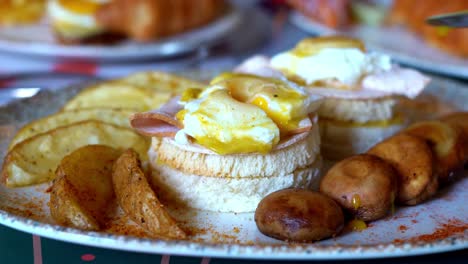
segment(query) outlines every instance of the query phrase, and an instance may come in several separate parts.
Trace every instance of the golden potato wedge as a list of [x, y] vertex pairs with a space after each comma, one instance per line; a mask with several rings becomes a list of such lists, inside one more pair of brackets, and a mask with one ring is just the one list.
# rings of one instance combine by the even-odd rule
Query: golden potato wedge
[[435, 172], [438, 176], [441, 182], [447, 182], [451, 173], [463, 165], [464, 158], [463, 147], [463, 139], [460, 128], [452, 126], [446, 123], [439, 121], [425, 121], [416, 123], [406, 128], [403, 132], [426, 140], [429, 144], [433, 152], [436, 159], [436, 163]]
[[79, 148], [63, 158], [55, 173], [56, 177], [51, 188], [49, 207], [52, 218], [60, 224], [65, 226], [88, 230], [99, 230], [110, 219], [111, 213], [115, 208], [116, 203], [112, 183], [112, 168], [114, 163], [118, 158], [122, 151], [103, 145], [89, 145]]
[[180, 94], [183, 91], [188, 88], [201, 88], [205, 86], [203, 83], [173, 74], [167, 73], [165, 72], [152, 71], [146, 72], [136, 73], [126, 77], [117, 80], [115, 81], [125, 83], [135, 85], [158, 91], [172, 93], [172, 95]]
[[65, 104], [62, 110], [68, 110], [82, 108], [107, 107], [112, 108], [128, 108], [135, 109], [138, 111], [146, 111], [152, 109], [157, 108], [168, 100], [172, 96], [171, 92], [152, 90], [129, 84], [110, 81], [111, 82], [106, 82], [87, 88], [79, 93]]
[[130, 149], [122, 154], [114, 164], [112, 179], [117, 200], [120, 206], [127, 215], [136, 223], [141, 226], [150, 233], [157, 237], [182, 239], [187, 236], [182, 229], [180, 229], [176, 222], [165, 209], [148, 183], [145, 173], [142, 171], [138, 155], [134, 150]]
[[391, 137], [379, 143], [370, 149], [367, 153], [380, 157], [394, 167], [398, 174], [398, 187], [397, 202], [408, 205], [415, 205], [429, 198], [437, 192], [438, 186], [438, 179], [433, 167], [435, 162], [432, 151], [426, 141], [418, 137], [403, 133]]
[[79, 147], [92, 144], [101, 144], [124, 149], [132, 147], [146, 160], [146, 153], [149, 146], [149, 140], [136, 133], [131, 129], [110, 124], [100, 121], [91, 120], [74, 123], [67, 126], [63, 126], [55, 129], [32, 137], [19, 143], [9, 151], [4, 160], [2, 171], [2, 180], [7, 187], [19, 187], [44, 182], [55, 178], [54, 172], [63, 157]]
[[88, 120], [98, 120], [113, 124], [130, 128], [129, 116], [137, 111], [132, 109], [114, 108], [87, 108], [85, 109], [75, 109], [68, 111], [64, 111], [56, 113], [34, 121], [26, 125], [19, 130], [9, 145], [8, 150], [10, 150], [18, 143], [26, 139], [36, 135], [56, 128], [62, 126], [68, 125], [76, 122]]
[[134, 74], [124, 78], [104, 82], [87, 88], [78, 94], [67, 103], [63, 109], [67, 110], [79, 108], [100, 107], [127, 108], [134, 108], [140, 111], [145, 111], [157, 108], [167, 101], [170, 98], [179, 93], [187, 88], [196, 87], [203, 87], [202, 83], [168, 73], [158, 72], [145, 72]]

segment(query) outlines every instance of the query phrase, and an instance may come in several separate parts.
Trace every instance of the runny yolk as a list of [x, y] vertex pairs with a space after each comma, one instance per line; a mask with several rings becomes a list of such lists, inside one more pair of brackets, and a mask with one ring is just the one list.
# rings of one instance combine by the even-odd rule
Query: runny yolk
[[350, 221], [348, 225], [351, 230], [356, 231], [362, 231], [366, 229], [367, 228], [367, 224], [362, 220], [358, 219], [354, 219]]
[[[300, 120], [292, 117], [287, 109], [281, 109], [284, 111], [278, 111], [277, 109], [273, 109], [270, 105], [267, 99], [261, 96], [257, 96], [251, 103], [259, 107], [275, 122], [282, 133], [288, 134], [288, 131], [292, 130], [298, 127]], [[293, 99], [291, 99], [291, 103], [294, 104]]]
[[95, 13], [102, 4], [86, 0], [58, 0], [59, 6], [60, 4], [63, 8], [67, 9], [72, 12], [85, 15]]
[[235, 143], [231, 142], [223, 142], [212, 137], [207, 136], [205, 137], [200, 137], [194, 140], [195, 142], [201, 145], [205, 146], [209, 149], [217, 153], [217, 154], [224, 155], [240, 153], [250, 153], [254, 150], [259, 153], [266, 154], [271, 151], [273, 145], [269, 144], [263, 144], [250, 137], [240, 137], [235, 139]]
[[351, 199], [351, 202], [354, 209], [357, 210], [361, 205], [361, 200], [359, 195], [358, 194], [354, 194]]

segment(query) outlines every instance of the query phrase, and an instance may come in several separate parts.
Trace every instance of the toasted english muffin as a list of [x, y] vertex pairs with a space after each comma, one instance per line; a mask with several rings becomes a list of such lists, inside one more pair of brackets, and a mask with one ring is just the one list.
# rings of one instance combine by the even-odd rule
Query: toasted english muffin
[[[291, 187], [295, 187], [311, 189], [317, 189], [320, 181], [322, 162], [320, 154], [313, 163], [304, 168], [297, 168], [292, 172], [285, 174], [274, 174], [269, 176], [247, 177], [238, 178], [234, 177], [211, 177], [185, 173], [158, 162], [153, 162], [152, 184], [157, 188], [161, 198], [169, 203], [174, 203], [178, 205], [204, 210], [222, 212], [233, 212], [237, 213], [248, 212], [253, 212], [262, 198], [268, 194], [278, 190]], [[280, 163], [286, 166], [287, 161]]]
[[156, 154], [152, 159], [153, 164], [157, 164], [161, 163], [187, 174], [206, 175], [213, 177], [240, 178], [253, 177], [266, 177], [274, 175], [283, 175], [290, 174], [298, 168], [303, 168], [308, 166], [314, 162], [320, 152], [320, 137], [318, 124], [315, 122], [310, 131], [295, 135], [285, 142], [279, 144], [276, 149], [266, 155], [256, 153], [228, 155], [219, 155], [205, 148], [191, 144], [185, 145], [177, 143], [174, 139], [166, 137], [153, 137], [150, 150], [150, 154]]
[[323, 157], [329, 160], [340, 160], [358, 153], [366, 152], [367, 150], [377, 143], [395, 134], [404, 128], [405, 128], [408, 122], [404, 119], [386, 123], [385, 122], [381, 123], [355, 124], [326, 119], [320, 119], [319, 121], [321, 140], [321, 153]]
[[395, 110], [398, 100], [395, 96], [387, 96], [387, 97], [368, 99], [350, 99], [329, 97], [324, 99], [318, 111], [319, 117], [342, 121], [348, 121], [362, 123], [386, 120], [391, 120], [394, 116]]

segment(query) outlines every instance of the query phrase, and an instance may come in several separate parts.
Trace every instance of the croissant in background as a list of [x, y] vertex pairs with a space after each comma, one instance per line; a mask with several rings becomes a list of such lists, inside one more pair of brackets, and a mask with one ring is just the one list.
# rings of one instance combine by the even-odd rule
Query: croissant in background
[[218, 0], [135, 0], [131, 1], [125, 0], [115, 0], [105, 5], [98, 10], [96, 17], [99, 24], [111, 32], [125, 35], [130, 38], [143, 42], [150, 41], [161, 37], [183, 32], [201, 26], [210, 22], [222, 14], [225, 7], [225, 2]]

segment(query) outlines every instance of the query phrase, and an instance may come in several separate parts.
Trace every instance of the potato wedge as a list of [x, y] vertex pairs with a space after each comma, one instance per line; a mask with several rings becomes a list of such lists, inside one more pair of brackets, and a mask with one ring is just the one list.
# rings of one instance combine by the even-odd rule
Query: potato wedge
[[182, 239], [187, 236], [182, 229], [180, 229], [176, 222], [164, 208], [151, 188], [147, 180], [145, 173], [142, 171], [138, 155], [134, 150], [130, 149], [122, 154], [114, 164], [113, 173], [113, 181], [114, 189], [118, 203], [125, 213], [136, 223], [141, 226], [150, 233], [157, 237]]
[[187, 88], [203, 87], [206, 85], [197, 81], [182, 77], [177, 75], [164, 72], [152, 71], [146, 72], [136, 73], [126, 77], [117, 80], [115, 81], [120, 82], [147, 88], [150, 89], [163, 92], [169, 92], [174, 95], [179, 94]]
[[435, 172], [438, 176], [441, 182], [447, 182], [450, 177], [449, 177], [455, 170], [463, 165], [464, 156], [463, 149], [463, 138], [461, 133], [461, 129], [440, 121], [425, 121], [416, 123], [406, 128], [403, 132], [426, 140], [430, 145], [436, 159], [436, 163]]
[[146, 111], [155, 108], [157, 108], [168, 100], [172, 96], [171, 92], [156, 91], [128, 84], [112, 81], [110, 82], [106, 82], [87, 88], [78, 94], [66, 103], [62, 110], [68, 110], [82, 108], [107, 107], [112, 108], [128, 108], [135, 109], [138, 111]]
[[92, 230], [96, 231], [100, 229], [100, 225], [88, 210], [82, 206], [75, 189], [71, 183], [62, 177], [55, 179], [51, 190], [49, 206], [50, 212], [52, 217], [58, 224], [69, 227], [73, 227], [85, 230]]
[[396, 201], [402, 204], [410, 205], [414, 205], [422, 202], [429, 198], [437, 192], [438, 186], [438, 180], [437, 176], [434, 172], [434, 165], [435, 159], [429, 145], [421, 138], [402, 133], [391, 137], [375, 145], [367, 153], [380, 157], [394, 167], [398, 176], [398, 192]]
[[63, 158], [55, 173], [56, 177], [51, 188], [49, 207], [52, 218], [60, 224], [66, 226], [87, 230], [99, 230], [110, 218], [111, 213], [115, 208], [116, 203], [112, 183], [112, 168], [114, 163], [120, 155], [122, 151], [103, 145], [89, 145], [79, 148]]
[[64, 111], [56, 113], [34, 121], [26, 125], [19, 130], [9, 145], [8, 150], [10, 150], [18, 143], [26, 139], [36, 135], [56, 128], [62, 126], [68, 125], [76, 122], [88, 120], [98, 120], [113, 124], [130, 128], [129, 117], [132, 114], [137, 111], [132, 109], [112, 108], [88, 108], [86, 109], [75, 109], [68, 111]]
[[147, 159], [146, 153], [149, 146], [149, 140], [136, 133], [131, 129], [110, 124], [100, 121], [91, 120], [71, 124], [67, 126], [63, 126], [47, 132], [37, 135], [19, 143], [9, 151], [4, 160], [2, 171], [2, 181], [9, 187], [18, 187], [45, 182], [55, 178], [54, 172], [63, 157], [79, 147], [92, 144], [101, 144], [124, 149], [132, 147], [140, 154], [143, 159]]
[[100, 107], [127, 108], [134, 108], [140, 111], [145, 111], [157, 108], [167, 101], [170, 98], [184, 90], [191, 87], [203, 87], [202, 83], [198, 82], [172, 74], [160, 72], [145, 72], [134, 74], [124, 78], [104, 82], [87, 88], [78, 94], [67, 103], [63, 109], [67, 110], [79, 108]]

